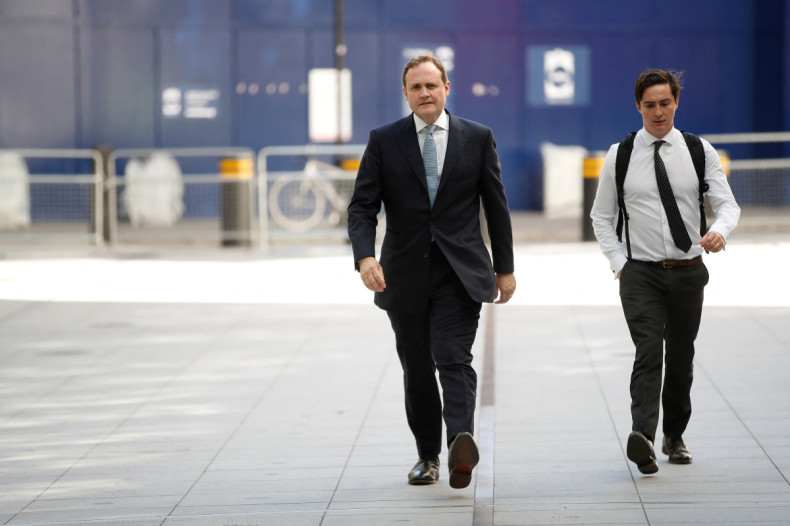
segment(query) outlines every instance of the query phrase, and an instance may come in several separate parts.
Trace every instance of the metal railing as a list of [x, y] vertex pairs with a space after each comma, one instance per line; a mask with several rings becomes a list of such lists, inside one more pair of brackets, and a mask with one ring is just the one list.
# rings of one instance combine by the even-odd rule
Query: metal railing
[[[270, 243], [273, 230], [270, 217], [282, 239], [305, 239], [317, 235], [325, 239], [331, 237], [346, 238], [345, 229], [340, 228], [343, 224], [356, 173], [354, 161], [358, 161], [365, 149], [365, 145], [328, 145], [310, 144], [303, 146], [280, 146], [263, 148], [258, 155], [258, 200], [260, 244], [265, 247]], [[274, 157], [307, 158], [304, 169], [270, 171], [270, 160]], [[352, 164], [346, 168], [337, 165], [337, 159], [342, 156], [348, 157]], [[320, 159], [329, 158], [328, 162]]]
[[[236, 147], [121, 149], [103, 154], [99, 150], [59, 149], [0, 149], [0, 153], [11, 153], [24, 158], [33, 168], [23, 181], [30, 189], [32, 224], [12, 230], [0, 230], [0, 242], [63, 241], [76, 237], [94, 244], [147, 242], [244, 244], [266, 246], [273, 242], [335, 241], [345, 239], [346, 210], [364, 145], [308, 144], [310, 145], [265, 147], [259, 151]], [[126, 169], [131, 161], [164, 153], [178, 159], [184, 193], [184, 213], [174, 224], [158, 227], [132, 225], [118, 202], [127, 186]], [[729, 161], [730, 183], [743, 211], [740, 229], [752, 223], [758, 227], [790, 229], [790, 158], [774, 159], [733, 159]], [[721, 151], [721, 145], [790, 142], [790, 132], [702, 135]], [[224, 173], [217, 163], [229, 159], [246, 162], [239, 173]], [[235, 222], [225, 220], [228, 213], [235, 218]], [[7, 181], [0, 172], [0, 183]]]
[[[758, 232], [785, 231], [790, 229], [790, 158], [774, 158], [772, 159], [730, 159], [725, 169], [729, 174], [730, 185], [742, 211], [738, 232]], [[711, 134], [701, 135], [718, 149], [723, 145], [733, 145], [777, 143], [790, 143], [790, 132], [757, 132], [755, 133]]]
[[[64, 149], [33, 148], [29, 149], [0, 149], [0, 153], [16, 155], [26, 160], [54, 161], [59, 160], [77, 160], [90, 161], [90, 168], [79, 170], [86, 173], [26, 173], [23, 181], [27, 186], [30, 208], [33, 219], [29, 226], [11, 231], [0, 231], [0, 240], [24, 242], [39, 240], [61, 242], [73, 239], [86, 240], [100, 246], [103, 241], [103, 182], [104, 178], [102, 156], [97, 150], [83, 149]], [[61, 211], [55, 209], [51, 204], [64, 202], [65, 188], [74, 187], [85, 187], [88, 195], [74, 197], [75, 202]], [[36, 189], [61, 187], [58, 197], [53, 199], [38, 198]], [[53, 220], [35, 221], [38, 209], [45, 215], [53, 215], [59, 211], [63, 217]], [[80, 224], [87, 224], [85, 231], [81, 232]], [[86, 206], [88, 210], [78, 210]], [[0, 178], [5, 177], [0, 172]]]
[[[249, 148], [227, 147], [197, 148], [119, 149], [110, 154], [108, 162], [108, 204], [110, 221], [109, 236], [111, 244], [123, 241], [145, 241], [149, 242], [172, 241], [195, 243], [220, 242], [224, 245], [254, 243], [257, 236], [254, 217], [255, 209], [255, 152]], [[118, 171], [119, 161], [126, 159], [126, 168], [132, 159], [147, 159], [157, 154], [163, 154], [179, 160], [179, 169], [190, 159], [194, 161], [201, 159], [203, 164], [211, 158], [216, 158], [215, 170], [206, 170], [200, 173], [179, 173], [179, 179], [185, 194], [195, 194], [183, 199], [183, 215], [171, 224], [149, 227], [124, 224], [124, 229], [119, 228], [120, 220], [126, 218], [127, 213], [121, 214], [118, 205], [119, 196], [128, 182]], [[242, 172], [224, 173], [218, 166], [224, 160], [243, 160], [249, 162]], [[246, 215], [246, 225], [239, 225], [236, 220], [230, 230], [225, 220], [228, 215], [235, 214], [242, 209]], [[142, 184], [160, 184], [164, 182], [163, 178]], [[207, 210], [201, 213], [193, 210], [198, 204]]]
[[[333, 239], [345, 239], [344, 221], [358, 162], [366, 146], [312, 144], [303, 146], [266, 147], [256, 153], [252, 149], [228, 147], [119, 149], [114, 151], [45, 149], [18, 149], [4, 150], [28, 158], [85, 158], [91, 162], [90, 174], [71, 174], [37, 173], [26, 175], [25, 183], [33, 186], [72, 184], [90, 185], [90, 208], [78, 212], [91, 221], [88, 230], [91, 242], [97, 245], [108, 244], [172, 242], [180, 244], [233, 243], [267, 246], [273, 235], [280, 242]], [[134, 224], [123, 201], [130, 182], [126, 172], [131, 161], [142, 161], [157, 154], [165, 154], [177, 159], [179, 183], [183, 191], [183, 212], [174, 223], [165, 225]], [[54, 220], [48, 223], [35, 216], [31, 227], [10, 232], [0, 231], [0, 242], [9, 239], [25, 243], [33, 238], [60, 241], [78, 228], [75, 221]], [[211, 158], [246, 160], [250, 178], [240, 177], [236, 174], [223, 174]], [[35, 203], [40, 209], [68, 208], [73, 216], [77, 205], [62, 192], [47, 194], [45, 204]], [[273, 157], [298, 159], [293, 170], [271, 170]], [[225, 214], [238, 212], [238, 207], [246, 209], [242, 227], [225, 225]], [[227, 188], [242, 189], [233, 202], [227, 203]], [[164, 180], [149, 179], [136, 182], [136, 186], [164, 184]], [[340, 159], [352, 166], [337, 166]]]
[[[790, 158], [776, 158], [772, 159], [730, 159], [729, 164], [730, 176], [745, 176], [748, 172], [752, 179], [764, 177], [774, 170], [774, 175], [790, 175], [787, 171], [790, 170]], [[758, 144], [784, 142], [790, 143], [790, 132], [758, 132], [752, 133], [716, 134], [703, 135], [704, 138], [716, 146], [724, 144]], [[790, 206], [790, 201], [783, 203]], [[790, 185], [790, 179], [786, 182]]]
[[726, 144], [749, 143], [784, 142], [790, 142], [790, 132], [756, 132], [752, 133], [711, 134], [701, 135], [712, 144]]

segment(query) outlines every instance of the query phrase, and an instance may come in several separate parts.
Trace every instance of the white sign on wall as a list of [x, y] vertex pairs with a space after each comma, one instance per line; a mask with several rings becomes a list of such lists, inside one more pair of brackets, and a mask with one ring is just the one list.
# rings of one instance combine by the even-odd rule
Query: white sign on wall
[[220, 98], [220, 90], [212, 87], [196, 87], [168, 86], [162, 90], [162, 115], [167, 118], [212, 119], [217, 118]]
[[532, 46], [527, 49], [527, 99], [531, 106], [587, 106], [590, 102], [590, 90], [591, 68], [590, 49], [586, 46], [571, 45], [573, 46]]
[[202, 119], [216, 119], [219, 114], [219, 104], [220, 92], [217, 88], [205, 87], [169, 86], [162, 90], [162, 115], [167, 118]]
[[346, 142], [352, 139], [352, 116], [351, 71], [347, 69], [340, 70], [339, 76], [336, 68], [317, 68], [310, 70], [308, 78], [308, 87], [309, 137], [311, 142]]
[[564, 105], [573, 103], [575, 95], [575, 58], [573, 52], [559, 48], [555, 48], [544, 53], [544, 95], [546, 103], [550, 105], [564, 104]]

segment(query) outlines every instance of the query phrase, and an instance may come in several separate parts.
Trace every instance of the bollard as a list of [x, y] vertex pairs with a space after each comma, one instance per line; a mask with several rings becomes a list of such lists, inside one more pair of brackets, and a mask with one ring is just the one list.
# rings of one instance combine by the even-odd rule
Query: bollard
[[339, 164], [340, 168], [344, 170], [351, 171], [357, 171], [359, 168], [362, 159], [356, 158], [351, 158], [349, 159], [342, 159]]
[[251, 186], [253, 178], [253, 161], [249, 159], [224, 159], [220, 161], [221, 192], [222, 246], [248, 246], [252, 244], [252, 215]]
[[[345, 203], [349, 203], [352, 197], [355, 183], [355, 176], [351, 178], [344, 178], [338, 181], [337, 191]], [[342, 160], [339, 165], [341, 169], [350, 172], [358, 172], [361, 162], [361, 158], [356, 157], [354, 158], [347, 158]], [[348, 217], [346, 211], [342, 210], [338, 226], [343, 226], [345, 229], [348, 225]], [[345, 241], [350, 242], [347, 237]]]
[[[110, 199], [109, 193], [114, 190], [109, 181], [109, 168], [108, 164], [109, 158], [112, 153], [112, 146], [107, 144], [98, 144], [93, 146], [94, 150], [98, 151], [102, 159], [102, 167], [92, 166], [94, 173], [100, 169], [102, 173], [102, 186], [98, 188], [91, 186], [90, 232], [95, 238], [97, 243], [101, 242], [108, 243], [112, 243], [112, 236], [110, 231], [111, 223], [109, 203]], [[95, 192], [102, 192], [101, 199], [97, 201]], [[102, 203], [102, 210], [97, 210], [97, 202]], [[97, 225], [101, 225], [101, 233], [96, 232]], [[101, 220], [97, 221], [99, 213], [101, 216]]]
[[[723, 170], [727, 178], [729, 184], [729, 179], [731, 170], [729, 153], [723, 149], [717, 149], [717, 153]], [[708, 228], [715, 222], [715, 215], [706, 192], [704, 198], [704, 207], [706, 218]]]
[[588, 156], [584, 158], [583, 165], [583, 203], [582, 226], [582, 237], [583, 241], [596, 241], [590, 215], [597, 190], [599, 177], [605, 158], [606, 152], [591, 152]]
[[729, 154], [726, 150], [718, 149], [717, 152], [724, 172], [728, 179], [729, 178], [731, 169], [730, 166], [730, 159]]

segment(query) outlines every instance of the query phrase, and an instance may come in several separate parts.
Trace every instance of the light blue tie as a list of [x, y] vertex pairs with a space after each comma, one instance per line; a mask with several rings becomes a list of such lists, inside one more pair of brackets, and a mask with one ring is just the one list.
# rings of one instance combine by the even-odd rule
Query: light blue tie
[[436, 147], [433, 135], [437, 125], [426, 125], [427, 135], [423, 147], [423, 159], [425, 168], [427, 185], [431, 206], [432, 207], [437, 193], [439, 182], [438, 164]]

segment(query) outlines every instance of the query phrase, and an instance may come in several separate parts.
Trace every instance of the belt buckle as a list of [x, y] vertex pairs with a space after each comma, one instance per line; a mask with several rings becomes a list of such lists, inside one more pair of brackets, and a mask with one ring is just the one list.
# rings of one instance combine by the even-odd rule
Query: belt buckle
[[662, 263], [663, 268], [666, 269], [671, 269], [675, 266], [672, 260], [663, 260]]

